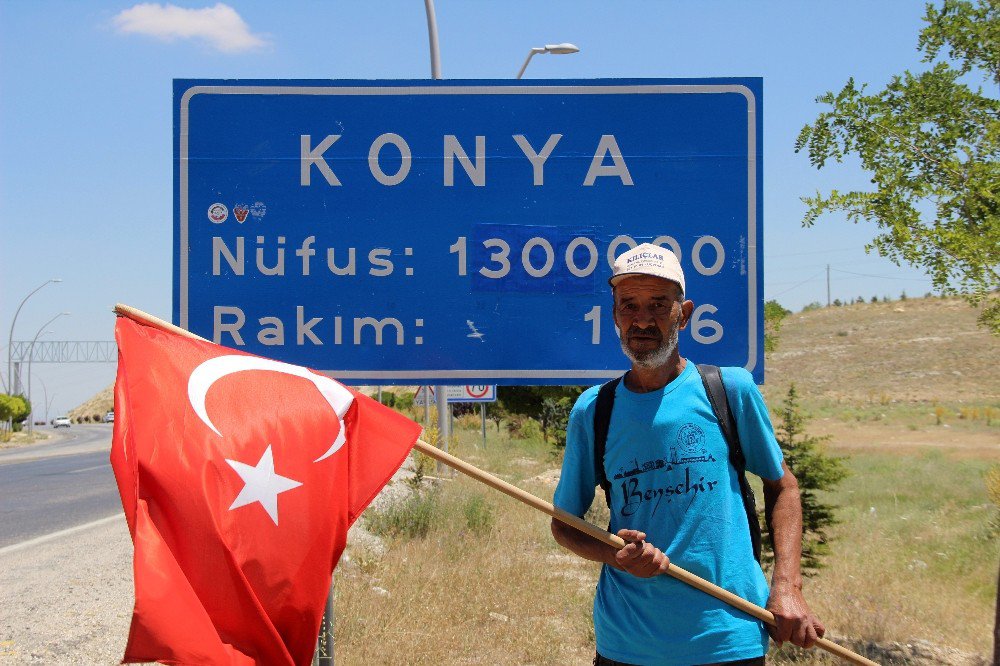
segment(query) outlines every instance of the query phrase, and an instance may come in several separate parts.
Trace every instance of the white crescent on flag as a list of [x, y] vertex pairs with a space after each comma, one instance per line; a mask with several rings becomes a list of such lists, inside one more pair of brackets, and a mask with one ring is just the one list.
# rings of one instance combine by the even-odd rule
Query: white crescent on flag
[[354, 400], [353, 394], [335, 381], [325, 376], [314, 373], [303, 367], [263, 358], [238, 355], [227, 355], [210, 359], [197, 366], [190, 376], [188, 383], [188, 398], [196, 414], [211, 430], [221, 437], [222, 435], [209, 418], [206, 407], [207, 392], [216, 381], [228, 375], [243, 371], [272, 371], [303, 378], [313, 383], [323, 397], [337, 415], [340, 427], [337, 436], [329, 449], [313, 462], [319, 462], [334, 454], [346, 441], [345, 428], [343, 419]]

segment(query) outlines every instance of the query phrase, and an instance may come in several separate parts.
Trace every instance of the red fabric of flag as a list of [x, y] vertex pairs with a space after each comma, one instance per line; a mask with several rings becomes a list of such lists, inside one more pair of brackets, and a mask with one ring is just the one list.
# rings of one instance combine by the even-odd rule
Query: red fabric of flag
[[119, 360], [115, 394], [115, 422], [111, 458], [134, 547], [135, 608], [123, 662], [154, 661], [175, 664], [308, 664], [312, 657], [333, 570], [345, 546], [348, 528], [400, 466], [419, 436], [421, 426], [316, 372], [163, 331], [120, 316], [116, 326]]

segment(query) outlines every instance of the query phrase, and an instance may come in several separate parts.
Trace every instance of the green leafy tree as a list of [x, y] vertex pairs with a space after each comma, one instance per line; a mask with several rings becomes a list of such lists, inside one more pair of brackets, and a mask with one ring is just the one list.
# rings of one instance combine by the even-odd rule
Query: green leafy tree
[[5, 436], [9, 436], [7, 430], [8, 424], [12, 424], [13, 431], [17, 431], [21, 430], [23, 422], [30, 412], [30, 404], [24, 396], [0, 394], [0, 426], [0, 430]]
[[499, 386], [498, 391], [498, 399], [507, 414], [524, 416], [538, 421], [542, 430], [543, 440], [547, 442], [550, 432], [555, 431], [562, 433], [556, 437], [561, 436], [564, 444], [566, 420], [574, 402], [584, 388], [575, 386]]
[[502, 403], [498, 401], [488, 404], [487, 409], [487, 417], [494, 422], [498, 433], [500, 432], [501, 423], [508, 415]]
[[764, 303], [764, 348], [766, 354], [772, 352], [776, 349], [778, 342], [778, 338], [783, 321], [792, 312], [783, 307], [775, 300], [770, 300]]
[[[811, 226], [823, 213], [842, 212], [854, 223], [864, 220], [875, 223], [881, 231], [868, 247], [899, 264], [904, 262], [923, 269], [932, 279], [935, 289], [942, 293], [961, 293], [974, 306], [983, 306], [979, 322], [1000, 336], [1000, 162], [1000, 103], [995, 92], [1000, 81], [1000, 4], [995, 0], [944, 0], [939, 8], [928, 3], [917, 46], [931, 68], [918, 74], [907, 71], [893, 78], [883, 90], [870, 93], [851, 78], [839, 92], [822, 94], [816, 101], [831, 108], [801, 130], [796, 142], [796, 152], [805, 150], [816, 168], [854, 156], [871, 176], [872, 191], [831, 192], [803, 198], [808, 207], [802, 225]], [[948, 59], [938, 58], [944, 49]], [[975, 88], [966, 82], [977, 79]]]
[[[806, 574], [814, 572], [822, 566], [821, 558], [829, 552], [827, 529], [838, 522], [834, 513], [834, 507], [822, 501], [818, 493], [832, 489], [846, 477], [847, 473], [843, 458], [830, 456], [823, 452], [822, 443], [830, 438], [810, 436], [805, 431], [807, 420], [802, 412], [794, 384], [792, 384], [779, 413], [782, 422], [775, 435], [784, 455], [786, 462], [798, 481], [803, 513], [802, 567]], [[765, 527], [764, 536], [764, 552], [766, 561], [773, 561], [773, 544], [769, 530]]]
[[552, 434], [552, 443], [557, 448], [565, 448], [566, 440], [566, 431], [569, 416], [573, 406], [574, 400], [567, 396], [544, 398], [542, 403], [543, 425], [543, 437], [545, 437], [546, 428], [550, 429]]

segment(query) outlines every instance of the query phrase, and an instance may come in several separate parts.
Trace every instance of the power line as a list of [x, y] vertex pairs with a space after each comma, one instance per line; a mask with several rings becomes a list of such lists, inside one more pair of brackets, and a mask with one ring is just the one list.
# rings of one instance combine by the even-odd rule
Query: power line
[[885, 276], [868, 274], [859, 273], [837, 269], [830, 269], [837, 272], [862, 277], [893, 280], [912, 281], [928, 281], [932, 279], [928, 277], [916, 278], [909, 278]]
[[772, 295], [772, 299], [782, 295], [791, 291], [802, 285], [815, 279], [821, 275], [824, 271], [820, 271], [812, 276], [776, 294]]
[[838, 252], [853, 251], [859, 249], [856, 247], [848, 247], [846, 248], [829, 249], [812, 251], [776, 254], [769, 254], [765, 255], [765, 258], [771, 258], [791, 256], [797, 256], [821, 254], [825, 254], [833, 252]]

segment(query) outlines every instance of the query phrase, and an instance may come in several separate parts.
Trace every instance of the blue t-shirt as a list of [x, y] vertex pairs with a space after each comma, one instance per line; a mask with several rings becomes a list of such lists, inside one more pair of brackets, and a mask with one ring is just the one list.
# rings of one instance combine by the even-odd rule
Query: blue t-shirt
[[[688, 361], [682, 373], [662, 389], [647, 393], [632, 393], [622, 381], [617, 388], [605, 453], [605, 473], [611, 484], [611, 533], [624, 528], [645, 531], [648, 541], [666, 553], [673, 563], [760, 606], [767, 605], [768, 586], [753, 553], [737, 473], [728, 461], [728, 449], [694, 363]], [[605, 658], [633, 664], [686, 666], [759, 657], [767, 651], [768, 635], [759, 621], [669, 576], [642, 579], [604, 565], [596, 590], [594, 616], [597, 649]], [[782, 458], [763, 399], [747, 370], [727, 367], [722, 370], [728, 400], [735, 416], [748, 471], [773, 481], [782, 477]], [[583, 516], [593, 501], [597, 484], [594, 459], [594, 411], [599, 386], [582, 393], [571, 413], [561, 477], [553, 504], [575, 515]]]

